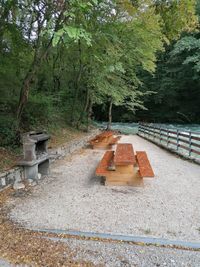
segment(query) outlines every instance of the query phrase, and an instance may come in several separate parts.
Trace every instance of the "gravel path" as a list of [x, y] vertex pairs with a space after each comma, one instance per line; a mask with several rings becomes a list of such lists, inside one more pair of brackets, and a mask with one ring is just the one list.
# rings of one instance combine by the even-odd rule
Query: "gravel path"
[[37, 228], [60, 229], [99, 232], [130, 235], [136, 235], [158, 237], [179, 240], [196, 241], [200, 241], [200, 166], [194, 164], [183, 160], [172, 154], [137, 136], [125, 136], [119, 141], [132, 143], [135, 150], [145, 150], [147, 153], [155, 173], [157, 177], [146, 179], [144, 188], [124, 187], [106, 187], [101, 184], [99, 179], [94, 176], [95, 169], [104, 152], [86, 149], [62, 160], [55, 162], [52, 167], [52, 175], [33, 190], [33, 194], [25, 199], [14, 200], [15, 205], [10, 214], [11, 218], [31, 228]]
[[[200, 252], [174, 249], [157, 247], [151, 246], [141, 246], [124, 243], [114, 243], [95, 241], [72, 239], [60, 239], [67, 244], [74, 253], [74, 260], [81, 261], [85, 260], [92, 263], [96, 266], [103, 267], [200, 267]], [[32, 267], [35, 265], [16, 265], [0, 259], [0, 267]]]
[[86, 241], [75, 239], [65, 239], [65, 241], [70, 248], [76, 252], [75, 260], [84, 260], [92, 262], [95, 266], [116, 267], [177, 267], [200, 267], [200, 252], [179, 250], [177, 249], [164, 248], [149, 246], [140, 246], [124, 243], [114, 243], [94, 241]]

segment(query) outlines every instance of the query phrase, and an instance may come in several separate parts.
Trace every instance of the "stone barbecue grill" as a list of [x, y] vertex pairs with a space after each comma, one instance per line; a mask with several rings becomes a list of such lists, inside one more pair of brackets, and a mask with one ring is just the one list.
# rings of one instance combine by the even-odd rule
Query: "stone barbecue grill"
[[37, 131], [39, 132], [33, 131], [35, 132], [29, 132], [24, 134], [22, 138], [23, 144], [23, 154], [24, 156], [22, 160], [18, 162], [18, 165], [20, 165], [24, 167], [24, 178], [27, 179], [36, 180], [38, 179], [40, 175], [48, 175], [49, 173], [49, 161], [48, 148], [47, 150], [48, 145], [48, 141], [50, 137], [46, 132], [42, 131]]

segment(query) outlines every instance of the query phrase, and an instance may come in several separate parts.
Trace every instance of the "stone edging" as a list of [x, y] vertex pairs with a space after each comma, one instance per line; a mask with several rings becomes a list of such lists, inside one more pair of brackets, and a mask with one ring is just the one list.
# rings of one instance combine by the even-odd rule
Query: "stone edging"
[[8, 170], [1, 173], [0, 174], [0, 191], [5, 188], [16, 183], [20, 183], [23, 179], [23, 168], [21, 167], [17, 167]]
[[72, 141], [60, 147], [52, 149], [49, 149], [49, 153], [50, 159], [51, 162], [55, 161], [55, 160], [63, 158], [63, 157], [72, 153], [77, 150], [82, 148], [87, 145], [88, 141], [93, 137], [97, 135], [100, 131], [97, 129], [95, 129], [85, 136], [79, 139], [75, 140]]
[[[65, 156], [74, 152], [75, 151], [84, 147], [91, 138], [99, 133], [99, 129], [95, 129], [85, 136], [79, 139], [71, 141], [71, 142], [54, 149], [49, 149], [50, 162], [52, 162]], [[24, 181], [23, 168], [21, 167], [16, 167], [9, 170], [0, 173], [0, 191], [8, 187], [9, 186], [13, 186], [14, 190], [16, 188], [17, 190], [17, 184], [22, 184], [23, 179]]]

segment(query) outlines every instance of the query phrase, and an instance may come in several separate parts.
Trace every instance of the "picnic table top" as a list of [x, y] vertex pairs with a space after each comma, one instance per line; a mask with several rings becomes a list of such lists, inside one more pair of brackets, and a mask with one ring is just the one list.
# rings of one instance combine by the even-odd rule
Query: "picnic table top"
[[113, 131], [105, 131], [96, 136], [96, 138], [101, 138], [108, 137], [113, 135]]
[[127, 143], [125, 144], [118, 144], [116, 150], [114, 158], [114, 164], [117, 165], [132, 165], [136, 163], [136, 159], [134, 153], [133, 147], [132, 144]]

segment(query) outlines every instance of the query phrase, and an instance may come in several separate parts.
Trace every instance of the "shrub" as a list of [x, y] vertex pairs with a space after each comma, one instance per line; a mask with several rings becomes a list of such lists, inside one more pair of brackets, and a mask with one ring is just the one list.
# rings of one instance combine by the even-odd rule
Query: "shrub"
[[1, 115], [0, 118], [0, 146], [10, 146], [15, 147], [18, 141], [17, 128], [17, 123], [16, 118], [10, 115], [6, 115], [6, 116]]

